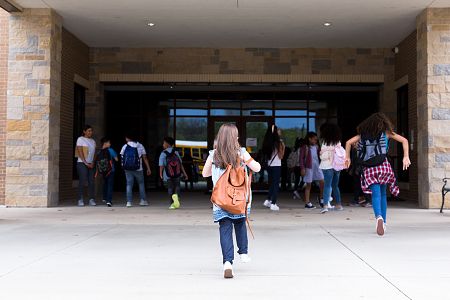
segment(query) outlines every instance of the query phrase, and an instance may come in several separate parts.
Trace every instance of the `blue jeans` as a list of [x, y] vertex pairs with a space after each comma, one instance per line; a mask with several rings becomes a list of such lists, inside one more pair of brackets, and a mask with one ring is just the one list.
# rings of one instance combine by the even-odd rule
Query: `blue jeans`
[[242, 218], [236, 219], [225, 218], [219, 221], [220, 240], [223, 258], [223, 263], [227, 262], [233, 263], [234, 257], [234, 251], [233, 236], [232, 232], [234, 223], [234, 227], [238, 249], [239, 254], [248, 254], [248, 242], [246, 224], [246, 219]]
[[135, 178], [139, 186], [140, 199], [142, 200], [146, 200], [144, 177], [143, 171], [133, 171], [125, 170], [126, 180], [126, 194], [127, 202], [132, 202], [133, 196], [133, 192], [134, 180]]
[[279, 187], [281, 172], [281, 167], [279, 166], [272, 166], [268, 168], [269, 182], [271, 183], [270, 186], [269, 190], [268, 199], [272, 204], [276, 204], [278, 195]]
[[106, 202], [112, 203], [112, 199], [114, 180], [114, 176], [115, 172], [113, 170], [108, 176], [103, 178], [103, 200], [106, 200]]
[[78, 200], [83, 200], [84, 187], [86, 180], [88, 184], [88, 193], [89, 199], [94, 199], [95, 197], [95, 189], [94, 176], [95, 172], [94, 168], [90, 169], [83, 163], [78, 161], [77, 166], [77, 170], [79, 178], [78, 193]]
[[337, 171], [333, 169], [325, 169], [321, 171], [323, 171], [324, 179], [324, 190], [323, 194], [324, 206], [328, 205], [329, 202], [331, 198], [332, 193], [333, 197], [336, 202], [336, 204], [341, 205], [341, 200], [339, 186], [340, 171]]
[[383, 219], [386, 223], [387, 205], [386, 188], [387, 188], [386, 184], [371, 184], [370, 188], [372, 192], [372, 204], [375, 217], [378, 218], [380, 215]]

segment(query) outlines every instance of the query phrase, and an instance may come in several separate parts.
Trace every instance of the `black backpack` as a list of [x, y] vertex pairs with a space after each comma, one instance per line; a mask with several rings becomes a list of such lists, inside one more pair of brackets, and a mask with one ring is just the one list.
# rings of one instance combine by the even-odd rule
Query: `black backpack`
[[105, 177], [109, 176], [112, 170], [113, 164], [112, 158], [109, 149], [103, 149], [99, 151], [99, 152], [96, 159], [96, 177], [99, 173]]
[[357, 164], [364, 167], [372, 167], [380, 165], [386, 160], [387, 156], [387, 139], [385, 134], [381, 134], [376, 138], [362, 137], [358, 143], [357, 150]]
[[165, 170], [167, 177], [172, 178], [179, 178], [181, 175], [181, 162], [175, 150], [172, 150], [172, 152], [164, 151], [166, 155], [166, 159]]

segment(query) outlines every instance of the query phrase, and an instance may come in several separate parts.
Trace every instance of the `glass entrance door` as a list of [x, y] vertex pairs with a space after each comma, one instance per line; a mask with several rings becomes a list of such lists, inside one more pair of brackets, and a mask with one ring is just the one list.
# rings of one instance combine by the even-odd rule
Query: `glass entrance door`
[[[267, 130], [272, 124], [273, 120], [269, 117], [210, 117], [208, 127], [208, 148], [212, 150], [214, 143], [214, 139], [218, 132], [221, 125], [225, 123], [232, 123], [236, 125], [239, 131], [239, 141], [242, 147], [246, 147], [247, 150], [254, 159], [258, 161], [262, 161], [262, 148], [264, 136]], [[268, 190], [268, 179], [267, 170], [261, 170], [262, 171], [254, 175], [253, 177], [252, 190]]]

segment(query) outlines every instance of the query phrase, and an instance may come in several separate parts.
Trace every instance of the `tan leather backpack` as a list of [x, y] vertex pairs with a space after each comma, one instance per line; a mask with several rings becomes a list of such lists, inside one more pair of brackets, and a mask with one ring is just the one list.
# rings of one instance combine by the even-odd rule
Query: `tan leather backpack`
[[217, 181], [212, 192], [211, 198], [211, 202], [228, 212], [234, 214], [245, 214], [247, 209], [247, 200], [249, 192], [249, 187], [247, 178], [244, 167], [239, 164], [239, 167], [233, 169], [232, 165], [228, 165], [225, 171]]

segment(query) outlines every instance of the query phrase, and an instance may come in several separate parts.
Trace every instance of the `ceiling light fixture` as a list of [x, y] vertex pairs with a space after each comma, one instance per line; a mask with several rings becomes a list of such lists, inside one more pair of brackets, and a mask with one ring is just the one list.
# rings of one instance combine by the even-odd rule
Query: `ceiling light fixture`
[[322, 24], [326, 27], [328, 27], [332, 25], [332, 23], [330, 22], [326, 22]]
[[150, 22], [147, 24], [147, 25], [151, 27], [155, 26], [155, 24]]

